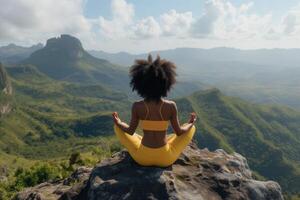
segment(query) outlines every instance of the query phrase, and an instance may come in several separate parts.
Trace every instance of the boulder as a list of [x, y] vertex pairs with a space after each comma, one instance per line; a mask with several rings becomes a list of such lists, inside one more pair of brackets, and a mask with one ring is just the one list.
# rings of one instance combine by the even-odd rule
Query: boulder
[[283, 198], [280, 185], [273, 181], [262, 181], [254, 180], [245, 158], [238, 153], [228, 154], [223, 150], [220, 149], [213, 152], [206, 149], [198, 149], [195, 143], [191, 143], [184, 151], [179, 158], [173, 165], [166, 168], [154, 167], [143, 167], [134, 162], [126, 150], [117, 153], [95, 166], [93, 170], [83, 170], [79, 168], [70, 178], [61, 181], [57, 183], [44, 183], [19, 193], [16, 198], [20, 200], [56, 199], [93, 200], [102, 200], [107, 199], [111, 200], [128, 199], [152, 199], [193, 200], [266, 200], [282, 200]]

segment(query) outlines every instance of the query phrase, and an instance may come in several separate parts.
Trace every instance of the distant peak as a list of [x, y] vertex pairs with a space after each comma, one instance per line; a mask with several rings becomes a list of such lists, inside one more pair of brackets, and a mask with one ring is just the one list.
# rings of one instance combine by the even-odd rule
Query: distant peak
[[221, 94], [221, 91], [217, 88], [212, 88], [207, 90], [206, 89], [207, 93], [208, 93], [219, 94], [217, 95]]
[[25, 46], [17, 45], [13, 43], [9, 43], [8, 45], [0, 47], [0, 48], [9, 49], [31, 49], [29, 48], [35, 49], [39, 49], [43, 48], [43, 44], [41, 43], [35, 44], [31, 46]]
[[220, 96], [222, 94], [220, 90], [217, 88], [210, 88], [210, 89], [198, 91], [192, 94], [192, 96], [204, 95], [207, 96]]
[[49, 47], [56, 47], [56, 46], [68, 48], [75, 49], [79, 49], [83, 50], [82, 45], [79, 39], [73, 36], [65, 34], [63, 34], [59, 37], [56, 37], [48, 39], [46, 44], [46, 48]]
[[48, 39], [46, 45], [43, 49], [43, 51], [51, 52], [51, 54], [56, 55], [64, 55], [70, 59], [72, 60], [75, 59], [79, 58], [83, 56], [84, 50], [80, 41], [80, 40], [75, 37], [74, 37], [70, 35], [64, 34], [59, 37], [56, 37]]
[[17, 45], [13, 43], [11, 43], [6, 46], [8, 47], [17, 47]]
[[43, 48], [44, 45], [41, 43], [37, 43], [39, 44], [32, 45], [31, 48], [40, 48], [38, 49]]

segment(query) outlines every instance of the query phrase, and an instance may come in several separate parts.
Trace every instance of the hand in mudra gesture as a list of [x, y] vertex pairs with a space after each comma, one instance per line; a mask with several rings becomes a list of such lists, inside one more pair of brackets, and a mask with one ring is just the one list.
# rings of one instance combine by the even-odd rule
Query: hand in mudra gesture
[[119, 117], [117, 112], [113, 112], [112, 114], [113, 120], [115, 124], [120, 124], [121, 122], [120, 118]]
[[195, 112], [191, 112], [193, 113], [190, 113], [190, 118], [188, 122], [189, 123], [190, 123], [194, 124], [197, 118], [197, 116]]

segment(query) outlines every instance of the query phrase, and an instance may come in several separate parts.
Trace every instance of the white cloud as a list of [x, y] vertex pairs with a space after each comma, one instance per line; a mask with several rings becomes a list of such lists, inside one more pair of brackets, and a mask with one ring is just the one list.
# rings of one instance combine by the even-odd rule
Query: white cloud
[[107, 19], [101, 16], [99, 18], [100, 31], [104, 37], [111, 39], [130, 38], [135, 39], [146, 39], [158, 37], [163, 35], [168, 36], [177, 36], [181, 37], [185, 35], [189, 31], [191, 25], [194, 20], [191, 12], [178, 13], [177, 11], [173, 9], [163, 14], [157, 19], [152, 16], [148, 16], [140, 19], [135, 19], [135, 13], [134, 6], [128, 3], [124, 0], [112, 0], [111, 5], [112, 19]]
[[238, 7], [234, 5], [228, 1], [224, 0], [210, 0], [205, 3], [204, 13], [193, 25], [191, 32], [192, 36], [202, 38], [207, 37], [211, 37], [217, 39], [246, 39], [261, 36], [269, 31], [271, 26], [272, 16], [271, 14], [259, 15], [250, 13], [250, 10], [253, 5], [252, 2], [242, 5]]
[[133, 28], [135, 35], [136, 38], [147, 38], [158, 37], [161, 33], [161, 29], [159, 23], [151, 16], [146, 18], [145, 18], [137, 22], [135, 26]]
[[128, 3], [124, 0], [112, 0], [111, 5], [112, 19], [108, 20], [101, 16], [99, 18], [100, 32], [106, 37], [113, 39], [117, 38], [126, 37], [131, 33], [129, 32], [130, 28], [128, 28], [132, 25], [134, 16], [135, 14], [134, 7], [133, 5]]
[[57, 35], [63, 33], [68, 33], [76, 35], [86, 34], [90, 32], [91, 26], [90, 22], [83, 15], [83, 0], [61, 0], [57, 1], [49, 0], [41, 0], [37, 1], [33, 0], [12, 0], [8, 1], [4, 0], [0, 0], [0, 42], [6, 40], [28, 40], [29, 37], [33, 40], [43, 40], [50, 36]]
[[210, 0], [205, 3], [204, 12], [202, 16], [194, 23], [192, 28], [191, 31], [192, 35], [196, 37], [205, 37], [211, 34], [213, 34], [216, 22], [217, 22], [217, 20], [221, 18], [224, 13], [222, 9], [223, 9], [223, 5], [221, 1], [217, 0]]
[[175, 10], [173, 9], [165, 13], [160, 16], [161, 20], [161, 24], [162, 30], [164, 35], [168, 36], [172, 36], [177, 35], [182, 36], [186, 35], [186, 34], [190, 28], [191, 25], [194, 20], [192, 13], [193, 12], [189, 12], [179, 13]]
[[174, 48], [181, 46], [206, 47], [219, 46], [228, 46], [245, 48], [276, 47], [298, 47], [296, 42], [300, 37], [300, 4], [287, 10], [282, 16], [277, 16], [280, 20], [276, 21], [271, 13], [258, 14], [255, 10], [255, 6], [253, 2], [241, 4], [238, 6], [229, 0], [207, 0], [204, 5], [202, 13], [196, 18], [195, 12], [201, 12], [201, 8], [194, 12], [189, 11], [179, 12], [171, 7], [169, 11], [155, 16], [145, 16], [138, 18], [135, 14], [135, 6], [127, 0], [113, 0], [109, 1], [111, 5], [111, 17], [98, 16], [94, 18], [88, 18], [84, 16], [84, 7], [88, 0], [0, 0], [0, 44], [5, 44], [11, 42], [15, 42], [21, 44], [32, 44], [43, 41], [51, 37], [66, 33], [74, 35], [80, 38], [85, 46], [89, 48], [122, 50], [131, 48], [132, 51], [148, 49]]
[[[276, 21], [271, 12], [267, 13], [258, 14], [253, 7], [255, 6], [253, 2], [243, 3], [238, 6], [234, 4], [229, 0], [207, 0], [203, 9], [203, 13], [196, 19], [194, 13], [189, 11], [181, 12], [172, 9], [157, 16], [148, 16], [137, 19], [133, 5], [129, 4], [127, 0], [114, 0], [112, 3], [112, 19], [106, 19], [100, 16], [101, 31], [106, 39], [104, 44], [115, 50], [119, 44], [125, 44], [127, 51], [130, 47], [132, 51], [143, 51], [147, 49], [173, 48], [181, 46], [204, 47], [227, 46], [241, 48], [256, 48], [293, 47], [297, 46], [295, 42], [300, 32], [300, 5], [290, 9], [281, 17], [282, 21]], [[129, 12], [123, 13], [125, 7]], [[121, 46], [119, 50], [124, 50]]]
[[159, 23], [151, 16], [146, 17], [138, 20], [134, 20], [135, 13], [134, 6], [128, 3], [124, 0], [113, 0], [111, 3], [112, 20], [108, 20], [101, 16], [99, 17], [100, 31], [104, 37], [114, 40], [117, 40], [123, 38], [130, 38], [135, 40], [138, 39], [148, 39], [154, 37], [158, 37], [161, 32]]
[[282, 31], [285, 35], [290, 36], [295, 36], [299, 34], [300, 32], [300, 4], [298, 4], [298, 5], [290, 9], [284, 17], [283, 15], [282, 22]]
[[294, 32], [295, 32], [297, 24], [297, 15], [294, 13], [290, 13], [283, 18], [284, 33], [289, 34], [293, 33]]
[[129, 24], [131, 23], [135, 13], [133, 5], [128, 3], [124, 0], [112, 0], [111, 6], [112, 10], [113, 18], [124, 23], [125, 24]]

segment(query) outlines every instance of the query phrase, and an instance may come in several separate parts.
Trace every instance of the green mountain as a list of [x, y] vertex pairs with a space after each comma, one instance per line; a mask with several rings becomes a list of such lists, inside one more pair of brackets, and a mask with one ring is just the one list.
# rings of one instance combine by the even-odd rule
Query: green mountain
[[27, 158], [49, 158], [57, 156], [65, 156], [66, 152], [57, 150], [60, 148], [66, 148], [67, 144], [69, 148], [69, 153], [76, 147], [71, 141], [77, 141], [82, 145], [86, 142], [91, 143], [89, 137], [99, 137], [111, 135], [111, 131], [112, 123], [110, 113], [116, 110], [121, 110], [128, 111], [130, 104], [126, 95], [99, 85], [88, 85], [54, 80], [41, 72], [34, 66], [27, 65], [20, 65], [22, 66], [8, 67], [7, 69], [14, 91], [14, 108], [10, 114], [1, 119], [0, 126], [1, 135], [0, 138], [0, 150], [9, 154], [13, 154], [23, 156]]
[[105, 60], [96, 58], [92, 56], [84, 50], [80, 41], [75, 37], [68, 35], [61, 35], [61, 37], [48, 39], [45, 47], [32, 53], [30, 57], [21, 62], [24, 64], [28, 64], [36, 66], [38, 70], [52, 78], [58, 80], [88, 84], [101, 84], [106, 87], [109, 87], [120, 90], [129, 89], [128, 82], [129, 82], [128, 75], [126, 70]]
[[[111, 111], [119, 111], [123, 119], [129, 119], [131, 103], [126, 95], [98, 85], [79, 84], [75, 83], [55, 80], [41, 72], [35, 66], [27, 65], [22, 65], [7, 68], [14, 91], [14, 108], [11, 113], [3, 118], [0, 123], [0, 151], [10, 155], [15, 155], [29, 159], [48, 159], [68, 155], [77, 149], [84, 152], [97, 145], [101, 138], [113, 136], [112, 123], [110, 115]], [[300, 167], [300, 113], [289, 108], [278, 106], [256, 105], [237, 98], [225, 96], [217, 89], [212, 89], [201, 92], [197, 92], [190, 96], [182, 98], [176, 100], [182, 121], [187, 117], [189, 112], [195, 111], [199, 117], [197, 124], [197, 133], [195, 137], [200, 147], [206, 147], [212, 150], [222, 148], [229, 152], [235, 151], [244, 155], [248, 159], [250, 166], [260, 175], [278, 181], [286, 192], [299, 193]]]
[[[112, 123], [110, 115], [111, 111], [119, 111], [123, 119], [128, 119], [131, 102], [129, 101], [127, 96], [122, 93], [114, 91], [98, 85], [79, 84], [55, 80], [40, 72], [36, 67], [27, 65], [6, 68], [15, 89], [15, 109], [1, 120], [0, 129], [2, 134], [0, 138], [0, 150], [9, 155], [16, 155], [30, 159], [48, 159], [68, 155], [77, 149], [84, 152], [97, 145], [101, 138], [113, 136]], [[195, 137], [200, 147], [206, 147], [212, 150], [222, 148], [229, 152], [235, 151], [244, 155], [248, 160], [251, 167], [261, 176], [278, 181], [282, 186], [285, 192], [299, 193], [300, 167], [300, 113], [289, 108], [278, 106], [272, 106], [252, 104], [237, 98], [225, 96], [217, 89], [212, 89], [201, 92], [197, 92], [190, 96], [182, 98], [176, 100], [182, 123], [191, 111], [195, 111], [199, 117], [197, 124], [197, 133]]]
[[197, 122], [197, 132], [195, 137], [200, 147], [212, 149], [222, 148], [230, 152], [234, 151], [240, 153], [246, 157], [249, 163], [250, 167], [263, 176], [278, 181], [285, 191], [299, 193], [300, 183], [300, 113], [289, 108], [278, 106], [261, 105], [249, 103], [240, 99], [222, 95], [220, 91], [216, 89], [201, 92], [197, 92], [188, 97], [177, 100], [178, 109], [181, 113], [181, 116], [187, 117], [189, 112], [195, 111], [199, 118]]

